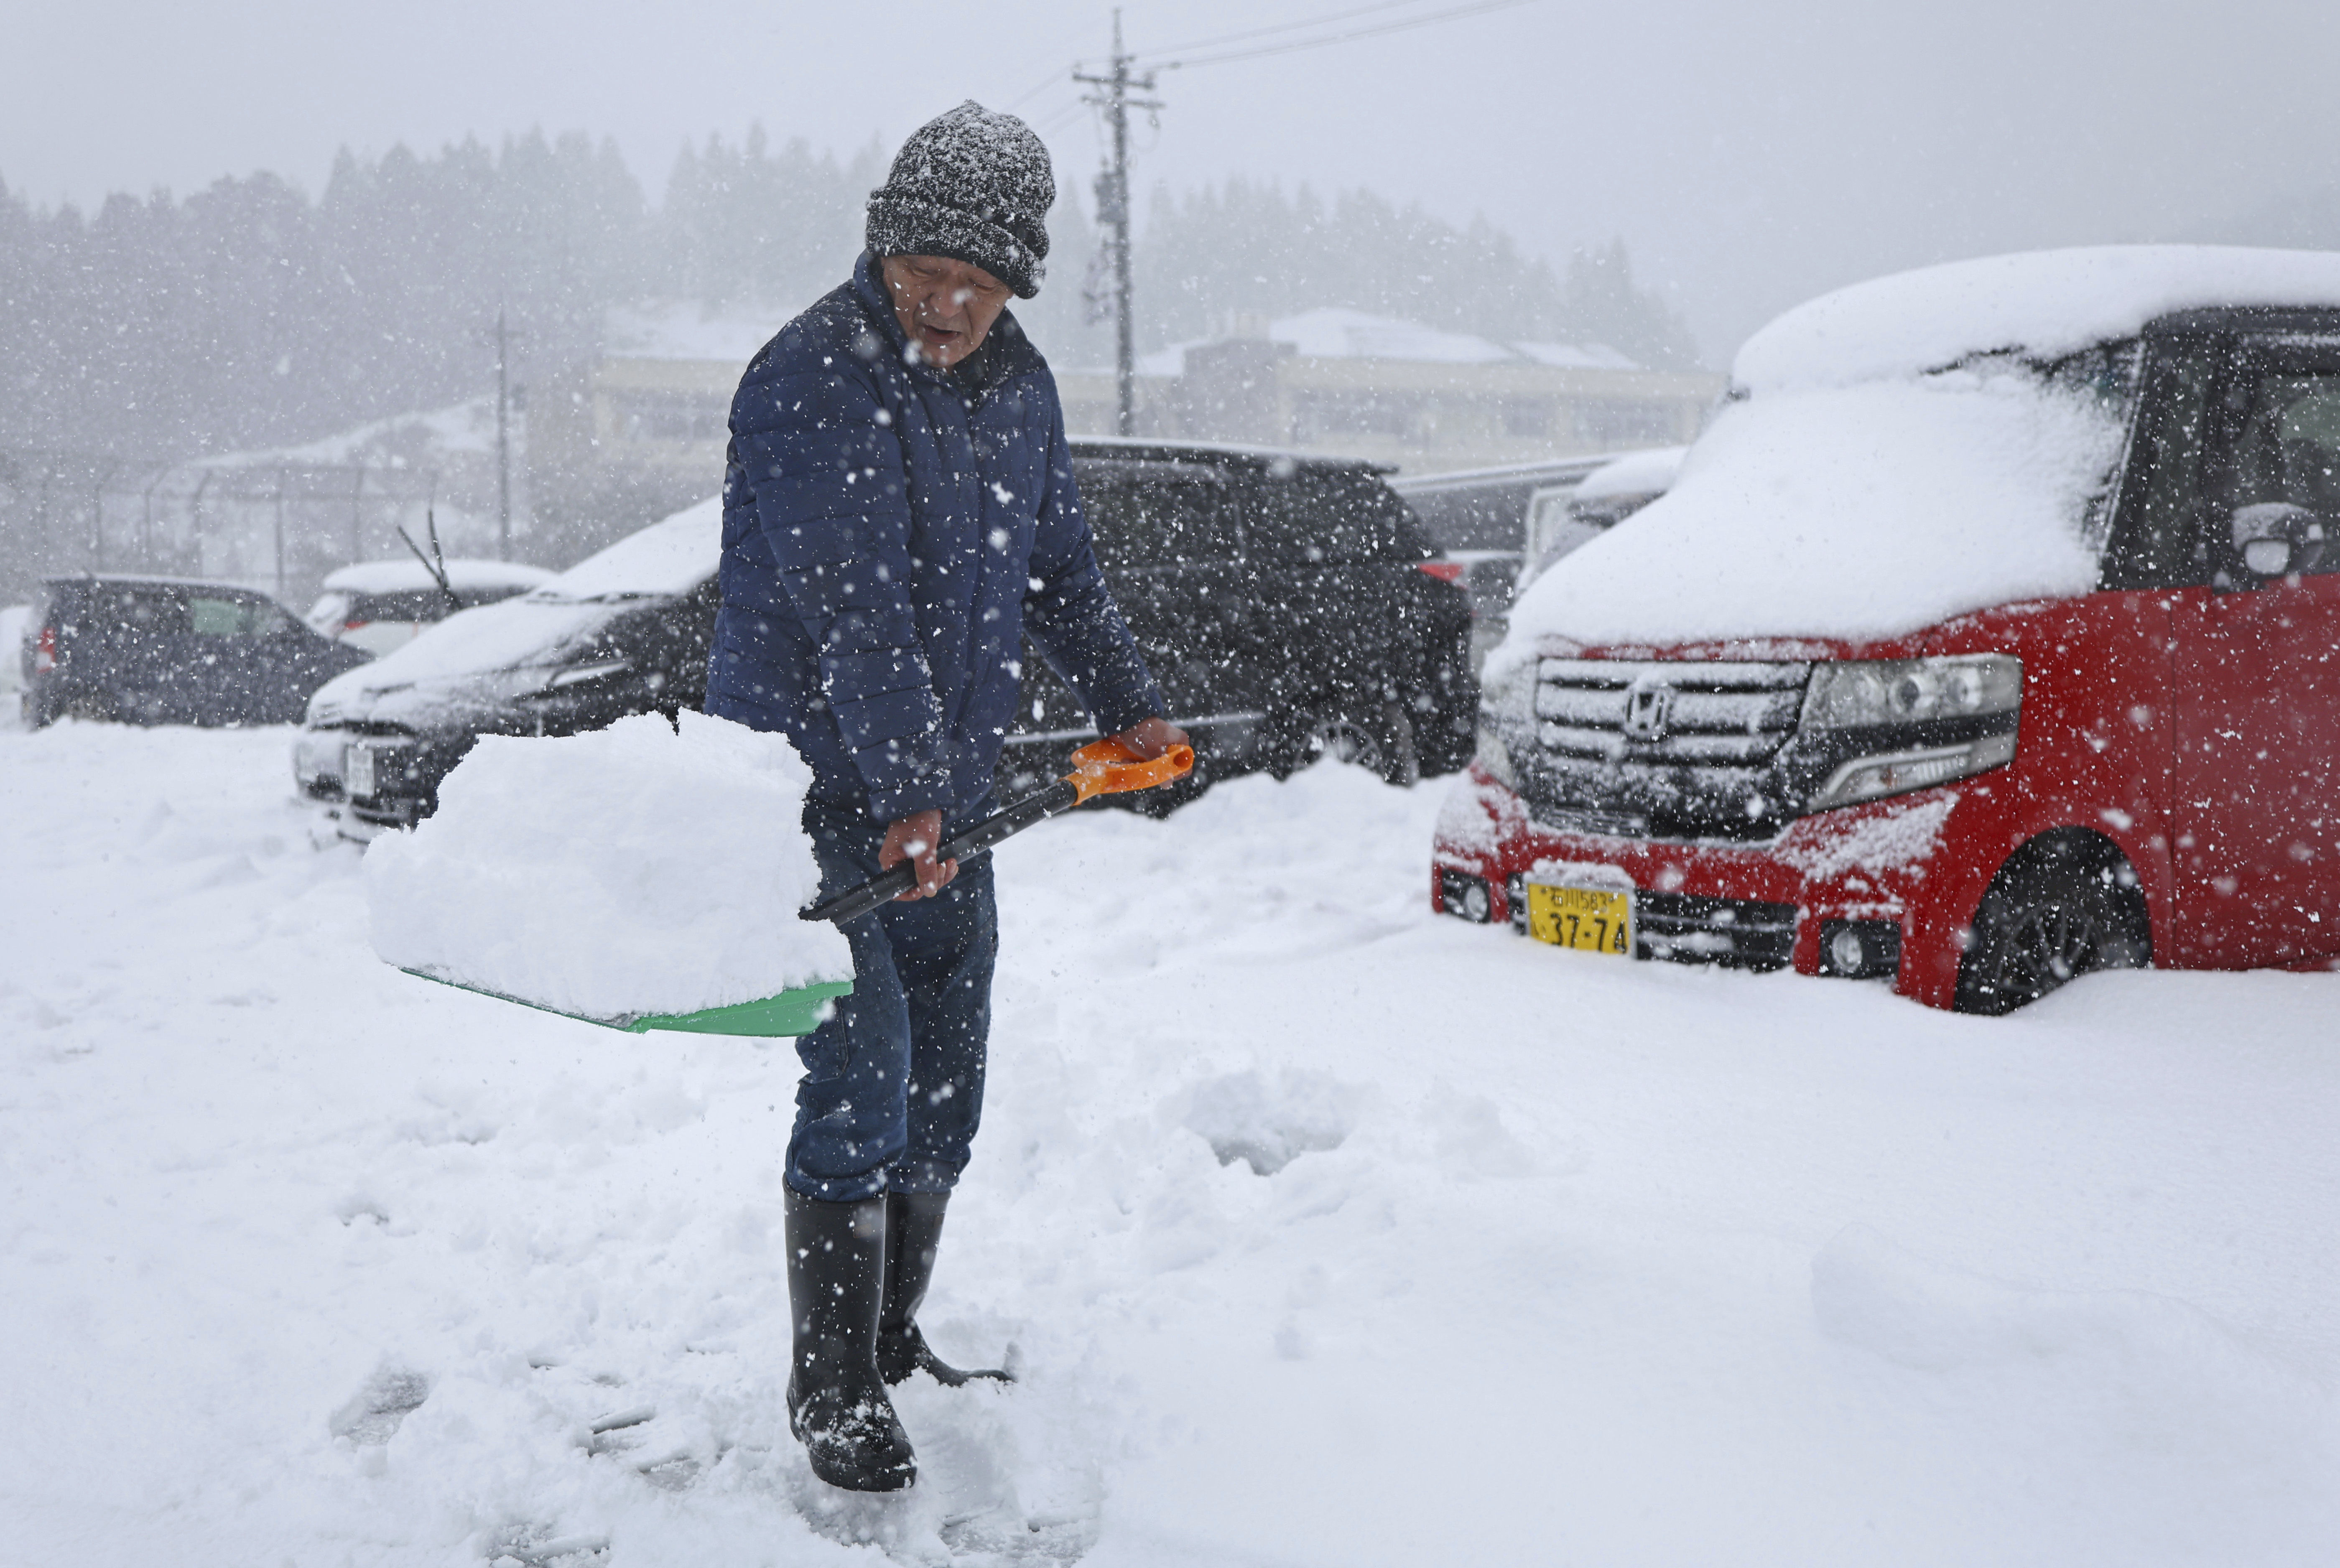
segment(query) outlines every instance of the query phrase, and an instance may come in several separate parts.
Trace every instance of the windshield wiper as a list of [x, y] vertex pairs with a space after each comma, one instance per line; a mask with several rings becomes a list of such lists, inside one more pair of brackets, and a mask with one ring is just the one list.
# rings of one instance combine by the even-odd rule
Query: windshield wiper
[[396, 528], [402, 539], [421, 562], [447, 600], [450, 615], [464, 607], [452, 588], [443, 563], [443, 557], [435, 531], [435, 508], [428, 508], [425, 512], [431, 554], [427, 557], [412, 539], [402, 524]]

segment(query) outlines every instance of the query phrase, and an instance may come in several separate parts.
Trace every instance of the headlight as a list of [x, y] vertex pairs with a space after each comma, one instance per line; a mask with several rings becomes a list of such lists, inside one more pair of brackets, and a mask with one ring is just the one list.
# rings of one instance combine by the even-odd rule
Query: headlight
[[1803, 725], [1815, 729], [1861, 728], [2015, 713], [2019, 709], [2022, 680], [2021, 662], [2012, 656], [1992, 654], [1902, 660], [1827, 662], [1816, 666], [1805, 705]]
[[2016, 735], [2010, 733], [1988, 736], [1971, 743], [1859, 758], [1839, 766], [1808, 804], [1808, 811], [1825, 810], [1929, 787], [1984, 772], [2010, 763], [2016, 751]]
[[1843, 661], [1817, 665], [1805, 704], [1802, 725], [1808, 731], [1886, 731], [1879, 746], [1836, 766], [1805, 809], [1824, 810], [1938, 785], [2007, 764], [2014, 757], [2022, 687], [2021, 662], [2012, 656], [1992, 654], [1889, 661]]

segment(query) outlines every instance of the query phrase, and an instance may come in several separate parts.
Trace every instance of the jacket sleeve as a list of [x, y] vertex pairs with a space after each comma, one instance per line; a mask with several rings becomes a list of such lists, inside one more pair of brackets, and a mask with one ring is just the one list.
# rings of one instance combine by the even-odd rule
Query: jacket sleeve
[[867, 788], [872, 818], [882, 823], [951, 803], [941, 708], [911, 602], [910, 520], [900, 443], [874, 390], [848, 371], [778, 376], [742, 386], [732, 428], [738, 458], [754, 494], [758, 522], [769, 541], [788, 604], [818, 651], [820, 690], [807, 698], [829, 708]]
[[1088, 524], [1079, 498], [1060, 407], [1053, 409], [1046, 485], [1036, 522], [1028, 593], [1024, 605], [1025, 625], [1035, 642], [1083, 702], [1102, 735], [1119, 733], [1148, 717], [1165, 715], [1165, 705], [1096, 564]]

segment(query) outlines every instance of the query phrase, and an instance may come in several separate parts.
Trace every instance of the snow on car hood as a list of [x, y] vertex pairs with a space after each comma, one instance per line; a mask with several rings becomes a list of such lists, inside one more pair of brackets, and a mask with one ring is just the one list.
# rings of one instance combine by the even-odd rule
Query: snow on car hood
[[323, 685], [312, 701], [312, 717], [352, 706], [362, 707], [385, 692], [518, 668], [557, 665], [568, 650], [642, 601], [686, 594], [714, 575], [720, 562], [720, 498], [709, 499], [627, 537], [527, 595], [457, 613], [427, 628], [411, 641]]
[[1881, 639], [1996, 605], [2090, 592], [2099, 577], [2094, 508], [2119, 455], [2127, 401], [2048, 378], [2039, 364], [2134, 336], [2152, 319], [2176, 311], [2222, 305], [2340, 305], [2340, 255], [2211, 247], [2130, 247], [2048, 252], [1955, 263], [1856, 285], [1790, 311], [1750, 339], [1733, 364], [1734, 396], [1691, 449], [1670, 493], [1549, 569], [1523, 592], [1487, 673], [1512, 668], [1548, 636], [1591, 645], [1660, 645], [1764, 638]]

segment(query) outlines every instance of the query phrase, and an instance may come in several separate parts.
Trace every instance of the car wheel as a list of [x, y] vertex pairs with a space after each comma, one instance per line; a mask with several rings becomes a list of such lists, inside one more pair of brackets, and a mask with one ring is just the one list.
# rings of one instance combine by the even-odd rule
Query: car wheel
[[1961, 1012], [1999, 1016], [2028, 1004], [2082, 973], [2107, 969], [2147, 967], [2151, 961], [2150, 924], [2134, 872], [2114, 845], [2092, 833], [2072, 832], [2044, 834], [2025, 844], [1999, 871], [1977, 908], [1952, 1005]]
[[57, 710], [57, 715], [89, 722], [118, 722], [124, 718], [124, 705], [114, 694], [102, 690], [76, 690], [64, 701]]
[[1385, 782], [1410, 787], [1421, 778], [1412, 726], [1403, 705], [1393, 702], [1373, 708], [1334, 707], [1318, 713], [1296, 715], [1281, 725], [1287, 736], [1271, 770], [1281, 780], [1328, 756], [1343, 763], [1367, 768]]

